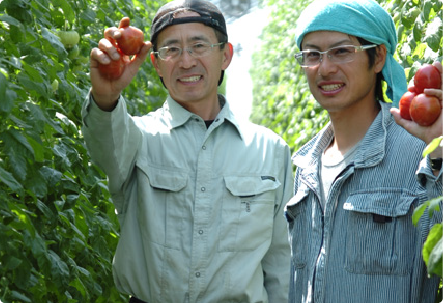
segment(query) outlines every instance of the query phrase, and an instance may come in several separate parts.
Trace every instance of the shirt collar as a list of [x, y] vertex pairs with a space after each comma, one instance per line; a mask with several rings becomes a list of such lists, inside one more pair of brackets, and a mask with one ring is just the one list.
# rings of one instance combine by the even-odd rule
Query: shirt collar
[[[168, 124], [170, 129], [182, 126], [183, 125], [193, 118], [198, 118], [198, 116], [190, 112], [185, 109], [177, 102], [170, 96], [168, 96], [166, 102], [164, 103], [162, 108], [164, 116]], [[238, 132], [240, 137], [243, 139], [244, 135], [241, 127], [239, 122], [230, 108], [228, 103], [223, 95], [218, 94], [219, 102], [221, 103], [222, 109], [217, 116], [214, 122], [221, 124], [226, 121], [233, 125]]]

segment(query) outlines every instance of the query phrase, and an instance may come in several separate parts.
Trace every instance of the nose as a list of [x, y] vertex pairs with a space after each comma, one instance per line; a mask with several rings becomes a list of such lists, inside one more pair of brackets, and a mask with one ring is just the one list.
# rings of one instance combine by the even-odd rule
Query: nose
[[181, 53], [179, 58], [180, 62], [180, 67], [185, 68], [190, 68], [196, 65], [196, 59], [192, 54], [192, 49], [190, 48], [184, 48]]
[[[322, 53], [320, 59], [318, 66], [318, 70], [319, 74], [323, 75], [327, 75], [327, 74], [336, 72], [337, 70], [337, 64], [331, 61], [329, 54], [326, 52], [324, 53]], [[326, 61], [325, 59], [326, 57]]]

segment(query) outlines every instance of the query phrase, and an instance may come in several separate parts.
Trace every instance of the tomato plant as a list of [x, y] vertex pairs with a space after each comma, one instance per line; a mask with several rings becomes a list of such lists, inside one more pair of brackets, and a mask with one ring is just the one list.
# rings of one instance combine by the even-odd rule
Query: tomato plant
[[118, 39], [117, 44], [120, 49], [124, 54], [129, 56], [138, 54], [144, 42], [144, 36], [143, 32], [139, 29], [133, 26], [129, 26], [130, 20], [127, 16], [121, 19], [119, 26], [119, 29], [121, 33], [121, 38]]
[[410, 106], [412, 99], [416, 96], [415, 92], [408, 91], [404, 93], [404, 94], [400, 100], [399, 102], [399, 106], [400, 114], [403, 119], [412, 120], [410, 114]]
[[439, 89], [441, 86], [441, 76], [439, 70], [434, 66], [430, 64], [425, 64], [418, 69], [414, 76], [414, 84], [416, 93], [421, 94], [426, 88], [430, 88]]
[[410, 115], [413, 121], [422, 126], [428, 126], [434, 123], [439, 116], [441, 112], [441, 106], [439, 100], [435, 97], [427, 95], [423, 93], [414, 97], [411, 102], [410, 107]]

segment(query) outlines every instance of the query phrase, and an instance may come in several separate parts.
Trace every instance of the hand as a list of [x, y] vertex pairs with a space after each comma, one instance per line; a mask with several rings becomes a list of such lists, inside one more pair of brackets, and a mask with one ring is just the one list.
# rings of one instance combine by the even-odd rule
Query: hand
[[[414, 136], [422, 140], [427, 144], [428, 144], [434, 139], [442, 135], [443, 131], [442, 127], [442, 113], [438, 118], [432, 125], [428, 126], [421, 126], [414, 122], [401, 118], [400, 114], [399, 109], [393, 108], [392, 107], [391, 112], [397, 124], [401, 126]], [[436, 96], [440, 101], [440, 105], [442, 102], [443, 94], [442, 89], [425, 89], [424, 93], [430, 96]], [[437, 67], [441, 74], [443, 71], [442, 64], [439, 62], [434, 62], [433, 65]]]
[[117, 51], [116, 42], [121, 37], [121, 33], [115, 26], [104, 30], [104, 37], [98, 42], [98, 47], [91, 50], [90, 57], [90, 76], [92, 87], [91, 93], [98, 106], [103, 110], [112, 110], [114, 107], [123, 89], [128, 86], [145, 60], [152, 46], [151, 42], [145, 42], [139, 53], [131, 58], [125, 56], [126, 66], [122, 75], [117, 80], [109, 80], [103, 77], [99, 71], [99, 64], [109, 64], [113, 60], [119, 60], [121, 54]]

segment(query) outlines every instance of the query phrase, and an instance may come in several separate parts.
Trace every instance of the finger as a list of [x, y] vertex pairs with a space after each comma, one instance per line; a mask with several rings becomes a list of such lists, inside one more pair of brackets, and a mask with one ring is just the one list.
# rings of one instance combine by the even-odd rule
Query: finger
[[137, 73], [137, 72], [140, 67], [145, 61], [148, 54], [152, 46], [152, 43], [148, 41], [147, 43], [146, 41], [138, 54], [132, 57], [129, 67], [131, 69], [131, 73], [133, 74]]
[[434, 96], [436, 97], [441, 101], [443, 97], [443, 91], [440, 89], [424, 89], [424, 93], [429, 96]]
[[90, 56], [90, 65], [92, 68], [97, 67], [98, 67], [99, 62], [101, 64], [108, 64], [112, 61], [111, 60], [107, 53], [103, 52], [101, 49], [97, 48], [93, 48], [91, 51]]
[[104, 30], [104, 38], [108, 39], [113, 42], [115, 42], [115, 40], [117, 40], [121, 37], [121, 33], [119, 29], [115, 27], [111, 27]]
[[[120, 57], [120, 55], [112, 41], [111, 42], [108, 38], [104, 38], [100, 40], [98, 45], [99, 49], [113, 60], [118, 60]], [[99, 61], [102, 63], [105, 63], [101, 61]]]

